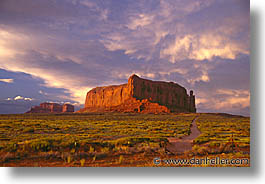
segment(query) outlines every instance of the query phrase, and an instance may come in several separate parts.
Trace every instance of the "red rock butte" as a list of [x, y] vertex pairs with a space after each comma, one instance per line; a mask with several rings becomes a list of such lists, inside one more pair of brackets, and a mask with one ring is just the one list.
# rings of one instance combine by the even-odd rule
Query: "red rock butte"
[[27, 112], [25, 113], [61, 113], [70, 112], [74, 112], [74, 106], [70, 104], [65, 104], [61, 105], [56, 103], [50, 103], [44, 102], [46, 103], [42, 103], [38, 106], [34, 106]]
[[127, 112], [150, 113], [154, 113], [187, 112], [196, 112], [195, 101], [195, 96], [193, 95], [193, 91], [190, 91], [190, 95], [187, 94], [187, 90], [183, 87], [178, 84], [172, 82], [154, 81], [143, 79], [134, 74], [128, 80], [127, 84], [99, 87], [94, 88], [87, 93], [85, 104], [84, 108], [77, 112]]

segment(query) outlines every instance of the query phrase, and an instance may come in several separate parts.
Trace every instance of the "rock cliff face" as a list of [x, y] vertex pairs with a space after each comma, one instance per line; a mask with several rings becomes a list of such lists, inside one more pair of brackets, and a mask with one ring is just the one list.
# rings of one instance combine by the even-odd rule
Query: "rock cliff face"
[[195, 103], [195, 96], [193, 95], [193, 91], [191, 91], [189, 96], [185, 88], [175, 83], [171, 82], [153, 81], [140, 78], [136, 75], [132, 75], [128, 80], [129, 83], [115, 86], [98, 87], [91, 90], [87, 93], [85, 104], [85, 108], [81, 109], [79, 112], [104, 112], [108, 111], [129, 112], [155, 113], [170, 112], [196, 112]]
[[63, 104], [62, 108], [62, 112], [74, 112], [74, 106], [70, 104]]
[[38, 106], [36, 106], [32, 107], [28, 112], [25, 113], [59, 113], [70, 112], [74, 112], [74, 106], [69, 104], [65, 104], [61, 105], [56, 103], [42, 103]]

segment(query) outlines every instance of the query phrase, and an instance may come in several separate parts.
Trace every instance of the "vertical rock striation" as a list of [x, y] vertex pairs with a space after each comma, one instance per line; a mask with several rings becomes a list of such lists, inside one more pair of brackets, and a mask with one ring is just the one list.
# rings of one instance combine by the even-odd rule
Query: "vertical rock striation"
[[117, 85], [115, 86], [97, 87], [91, 90], [87, 94], [85, 104], [85, 108], [80, 110], [79, 112], [103, 112], [107, 111], [130, 112], [156, 113], [167, 112], [196, 112], [195, 103], [195, 96], [193, 95], [193, 91], [191, 91], [189, 96], [185, 88], [173, 82], [153, 81], [141, 78], [136, 75], [132, 75], [128, 80], [128, 84]]

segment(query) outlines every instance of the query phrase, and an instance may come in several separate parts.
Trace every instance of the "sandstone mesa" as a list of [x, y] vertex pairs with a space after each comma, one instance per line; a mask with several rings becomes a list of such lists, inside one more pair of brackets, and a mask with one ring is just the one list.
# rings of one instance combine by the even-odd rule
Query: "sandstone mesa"
[[126, 112], [149, 113], [163, 113], [178, 112], [176, 113], [185, 112], [196, 112], [195, 101], [195, 97], [192, 90], [191, 90], [189, 95], [187, 94], [187, 90], [183, 87], [178, 84], [172, 82], [154, 81], [143, 79], [134, 74], [128, 79], [128, 83], [126, 84], [117, 85], [101, 87], [97, 87], [89, 91], [87, 94], [85, 102], [85, 107], [77, 112]]

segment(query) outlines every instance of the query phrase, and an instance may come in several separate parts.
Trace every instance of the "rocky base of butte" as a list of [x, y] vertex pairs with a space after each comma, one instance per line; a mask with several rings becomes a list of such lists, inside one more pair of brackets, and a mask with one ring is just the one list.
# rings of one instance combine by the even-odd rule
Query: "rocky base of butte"
[[195, 96], [193, 95], [193, 91], [190, 91], [190, 95], [188, 95], [186, 89], [178, 84], [172, 82], [154, 81], [149, 80], [140, 78], [136, 75], [132, 75], [128, 80], [128, 84], [117, 85], [113, 86], [97, 87], [91, 90], [87, 94], [85, 103], [85, 107], [77, 112], [126, 112], [149, 113], [155, 113], [186, 112], [196, 112], [195, 101]]

